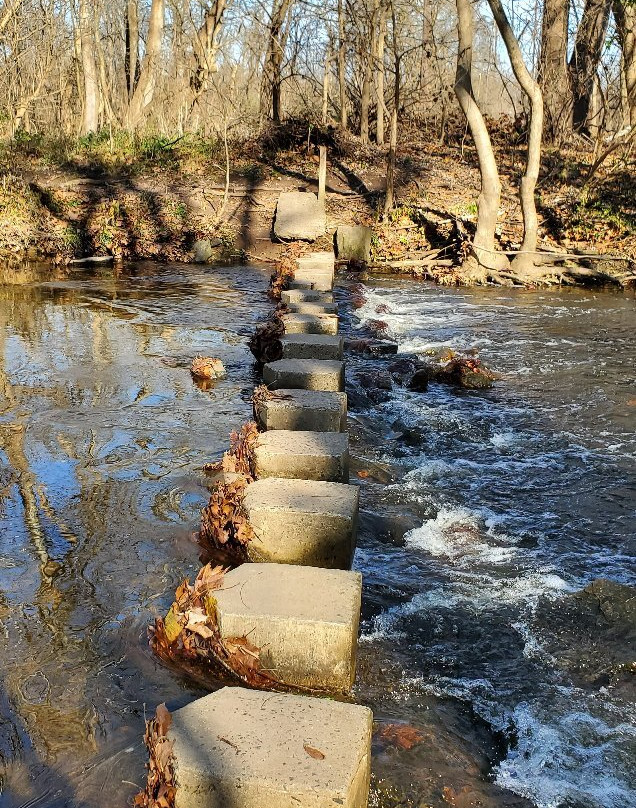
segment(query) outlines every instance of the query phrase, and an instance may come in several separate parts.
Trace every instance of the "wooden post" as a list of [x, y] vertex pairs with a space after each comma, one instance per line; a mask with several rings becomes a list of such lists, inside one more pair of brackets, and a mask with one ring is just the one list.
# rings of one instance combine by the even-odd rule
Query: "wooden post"
[[318, 178], [318, 200], [320, 204], [325, 205], [326, 193], [327, 156], [327, 147], [321, 144], [320, 149], [320, 158]]

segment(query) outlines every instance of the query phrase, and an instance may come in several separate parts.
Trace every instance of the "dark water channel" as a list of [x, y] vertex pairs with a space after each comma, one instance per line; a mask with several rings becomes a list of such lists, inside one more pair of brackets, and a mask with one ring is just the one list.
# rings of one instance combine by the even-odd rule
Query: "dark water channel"
[[[481, 347], [483, 357], [505, 377], [492, 392], [458, 393], [437, 385], [417, 394], [396, 386], [383, 402], [373, 404], [358, 393], [351, 419], [353, 474], [362, 471], [361, 533], [356, 563], [366, 580], [356, 699], [372, 707], [381, 726], [374, 745], [373, 805], [542, 808], [629, 808], [636, 805], [636, 734], [633, 681], [633, 634], [622, 625], [622, 601], [608, 636], [603, 615], [582, 611], [573, 595], [598, 577], [634, 585], [634, 467], [636, 400], [633, 297], [606, 293], [439, 290], [411, 280], [367, 281], [364, 308], [346, 312], [344, 326], [358, 335], [370, 318], [383, 319], [404, 353], [434, 346]], [[227, 448], [228, 432], [250, 416], [249, 396], [257, 380], [245, 340], [271, 306], [263, 294], [269, 277], [258, 269], [146, 265], [128, 266], [123, 273], [24, 274], [0, 287], [0, 654], [0, 806], [124, 806], [144, 777], [143, 719], [162, 700], [174, 709], [204, 692], [155, 662], [147, 648], [146, 626], [167, 608], [177, 583], [199, 567], [191, 536], [207, 494], [201, 465]], [[193, 385], [187, 367], [196, 353], [221, 357], [229, 375], [206, 392]], [[423, 741], [406, 750], [382, 726], [399, 723], [416, 729]], [[350, 357], [350, 379], [359, 368], [385, 370], [387, 363]]]

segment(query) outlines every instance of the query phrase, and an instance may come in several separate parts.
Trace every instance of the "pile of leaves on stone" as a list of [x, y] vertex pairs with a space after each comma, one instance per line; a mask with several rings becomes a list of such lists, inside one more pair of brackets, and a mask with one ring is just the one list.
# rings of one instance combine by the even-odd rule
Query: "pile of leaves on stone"
[[155, 717], [147, 721], [144, 740], [149, 753], [148, 774], [146, 788], [135, 796], [133, 803], [137, 808], [175, 808], [176, 787], [173, 748], [173, 742], [168, 739], [167, 734], [173, 718], [163, 702], [156, 708]]
[[281, 339], [285, 332], [284, 323], [276, 313], [274, 316], [265, 322], [258, 325], [248, 344], [249, 349], [259, 364], [264, 364], [282, 359], [282, 346]]
[[261, 667], [260, 650], [245, 637], [222, 638], [218, 622], [217, 605], [213, 592], [222, 588], [226, 568], [209, 564], [201, 568], [192, 586], [186, 578], [177, 588], [174, 601], [165, 618], [157, 618], [150, 630], [150, 643], [155, 654], [165, 662], [186, 669], [195, 674], [221, 672], [240, 679], [245, 684], [260, 688], [271, 688], [279, 683]]
[[192, 361], [190, 369], [191, 375], [197, 379], [209, 380], [219, 378], [225, 375], [225, 369], [221, 360], [217, 358], [210, 357], [196, 356]]
[[305, 246], [298, 242], [295, 242], [288, 245], [283, 252], [276, 264], [274, 272], [271, 277], [270, 282], [269, 296], [274, 300], [280, 300], [282, 291], [289, 288], [289, 283], [293, 280], [297, 264], [297, 258], [306, 250]]
[[239, 561], [247, 560], [247, 547], [254, 535], [243, 508], [243, 500], [247, 484], [255, 479], [254, 462], [254, 445], [259, 433], [257, 424], [252, 420], [244, 424], [239, 431], [232, 432], [230, 437], [231, 445], [220, 462], [204, 466], [206, 471], [221, 474], [238, 476], [228, 479], [220, 479], [214, 486], [208, 503], [202, 511], [198, 541], [206, 557], [212, 557], [216, 551], [222, 550], [236, 556]]

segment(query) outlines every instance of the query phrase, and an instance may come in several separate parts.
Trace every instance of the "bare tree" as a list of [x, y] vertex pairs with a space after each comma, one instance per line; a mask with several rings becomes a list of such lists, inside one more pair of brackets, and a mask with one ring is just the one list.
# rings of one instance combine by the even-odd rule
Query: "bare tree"
[[273, 0], [268, 35], [268, 44], [263, 71], [261, 113], [265, 115], [271, 115], [272, 120], [278, 124], [281, 120], [281, 100], [282, 70], [286, 37], [284, 28], [288, 13], [294, 0]]
[[81, 134], [85, 135], [91, 132], [96, 132], [99, 128], [100, 87], [96, 59], [96, 45], [94, 3], [90, 3], [86, 0], [79, 0], [79, 41], [80, 45], [83, 82], [83, 110], [81, 126]]
[[133, 131], [138, 128], [145, 118], [147, 111], [153, 100], [158, 78], [161, 59], [162, 40], [165, 20], [165, 0], [152, 0], [147, 38], [144, 57], [141, 63], [138, 79], [128, 106], [125, 119], [127, 128]]
[[616, 24], [617, 35], [621, 46], [623, 71], [626, 95], [627, 119], [624, 123], [630, 126], [636, 126], [636, 5], [630, 0], [613, 0], [612, 9]]
[[471, 248], [471, 255], [465, 263], [466, 275], [476, 281], [485, 281], [492, 273], [496, 274], [509, 268], [509, 262], [504, 254], [495, 250], [495, 235], [501, 192], [501, 183], [489, 134], [482, 114], [475, 100], [472, 83], [472, 74], [474, 23], [470, 0], [456, 0], [457, 11], [458, 49], [455, 90], [458, 101], [465, 116], [474, 141], [478, 156], [481, 179], [481, 191], [478, 201], [478, 217], [476, 233]]
[[573, 117], [572, 123], [574, 130], [589, 134], [589, 122], [593, 93], [602, 49], [607, 31], [611, 0], [586, 0], [582, 17], [578, 28], [572, 53], [569, 62], [569, 70], [571, 89]]
[[539, 65], [539, 81], [543, 94], [545, 105], [545, 116], [546, 138], [559, 143], [569, 128], [570, 110], [569, 80], [567, 62], [568, 20], [570, 0], [544, 0], [544, 6], [541, 37], [541, 49]]

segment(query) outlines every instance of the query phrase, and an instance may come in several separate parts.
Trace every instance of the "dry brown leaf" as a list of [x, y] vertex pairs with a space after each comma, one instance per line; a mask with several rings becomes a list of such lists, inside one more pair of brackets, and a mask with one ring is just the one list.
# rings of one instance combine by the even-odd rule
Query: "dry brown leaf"
[[402, 749], [409, 750], [422, 741], [424, 737], [415, 727], [404, 724], [387, 724], [380, 731], [379, 736], [384, 740]]
[[307, 754], [311, 757], [317, 760], [321, 760], [325, 758], [325, 754], [319, 750], [313, 747], [308, 745], [304, 745], [303, 747]]

